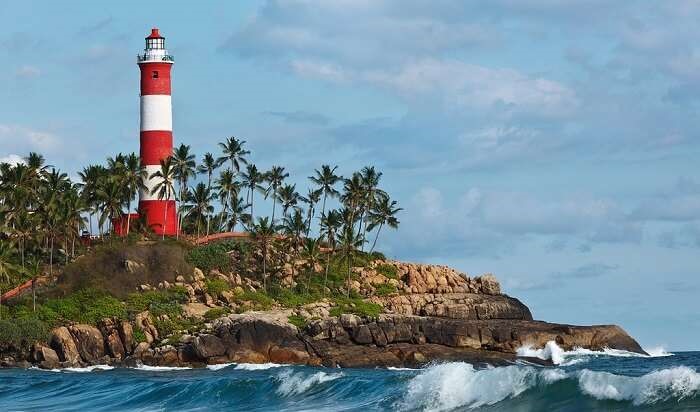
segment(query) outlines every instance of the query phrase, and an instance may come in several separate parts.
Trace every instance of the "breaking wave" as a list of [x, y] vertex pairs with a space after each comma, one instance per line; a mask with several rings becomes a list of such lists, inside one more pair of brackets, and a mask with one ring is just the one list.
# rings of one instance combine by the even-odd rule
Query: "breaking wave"
[[576, 348], [570, 351], [566, 351], [560, 347], [553, 341], [548, 341], [543, 348], [537, 349], [530, 345], [524, 345], [516, 350], [517, 355], [523, 357], [532, 357], [546, 360], [550, 360], [556, 365], [568, 366], [582, 362], [582, 357], [593, 356], [632, 357], [646, 358], [671, 356], [674, 354], [666, 352], [664, 348], [660, 347], [647, 350], [648, 355], [622, 350], [606, 348], [600, 351], [596, 351], [583, 348]]
[[279, 374], [277, 378], [280, 384], [277, 390], [277, 393], [283, 396], [296, 395], [302, 394], [314, 386], [335, 380], [342, 377], [343, 373], [335, 373], [317, 372], [311, 375], [307, 375], [302, 373], [294, 373], [290, 369]]

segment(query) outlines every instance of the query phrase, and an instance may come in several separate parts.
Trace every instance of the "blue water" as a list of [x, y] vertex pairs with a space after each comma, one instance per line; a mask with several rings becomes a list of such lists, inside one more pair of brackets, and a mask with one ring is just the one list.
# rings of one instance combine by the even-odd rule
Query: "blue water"
[[477, 370], [465, 363], [436, 364], [421, 370], [351, 369], [333, 369], [271, 365], [230, 365], [217, 370], [205, 369], [166, 370], [136, 369], [42, 371], [38, 370], [0, 370], [0, 411], [38, 410], [127, 411], [188, 410], [297, 411], [445, 410], [530, 411], [664, 411], [669, 410], [700, 411], [700, 352], [686, 352], [662, 357], [602, 356], [567, 354], [558, 366], [545, 368], [524, 364]]

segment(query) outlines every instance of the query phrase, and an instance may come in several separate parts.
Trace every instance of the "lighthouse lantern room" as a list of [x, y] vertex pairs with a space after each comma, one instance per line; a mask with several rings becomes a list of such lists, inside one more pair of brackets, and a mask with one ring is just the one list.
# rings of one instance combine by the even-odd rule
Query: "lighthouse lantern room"
[[175, 235], [178, 229], [177, 213], [174, 192], [163, 190], [163, 177], [153, 175], [161, 171], [161, 162], [169, 158], [173, 152], [172, 119], [171, 86], [171, 70], [174, 60], [165, 47], [165, 39], [157, 28], [153, 28], [151, 34], [145, 38], [146, 46], [143, 53], [138, 55], [137, 62], [140, 69], [140, 159], [148, 174], [144, 188], [139, 191], [139, 213], [144, 216], [148, 225], [156, 234]]

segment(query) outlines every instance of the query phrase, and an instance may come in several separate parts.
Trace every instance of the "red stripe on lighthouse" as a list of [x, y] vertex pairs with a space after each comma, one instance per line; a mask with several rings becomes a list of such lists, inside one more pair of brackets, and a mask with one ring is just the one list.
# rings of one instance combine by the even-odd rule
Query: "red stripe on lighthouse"
[[140, 65], [141, 73], [141, 94], [144, 95], [171, 95], [171, 71], [172, 63], [161, 63], [154, 62]]
[[172, 155], [173, 139], [171, 131], [142, 131], [140, 135], [140, 157], [143, 165], [159, 165], [160, 161]]

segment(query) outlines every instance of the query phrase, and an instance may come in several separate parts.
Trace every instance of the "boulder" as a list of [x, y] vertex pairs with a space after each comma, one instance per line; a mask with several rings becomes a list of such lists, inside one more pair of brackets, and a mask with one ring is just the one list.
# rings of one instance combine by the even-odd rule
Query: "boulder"
[[141, 329], [144, 333], [146, 337], [146, 341], [150, 344], [159, 339], [158, 332], [151, 319], [149, 311], [145, 311], [140, 313], [135, 316], [135, 326]]
[[42, 343], [38, 343], [34, 345], [33, 350], [32, 356], [34, 361], [39, 364], [39, 367], [43, 369], [55, 369], [60, 367], [60, 360], [56, 352], [52, 349], [46, 345]]
[[125, 354], [131, 354], [135, 347], [136, 343], [134, 339], [133, 332], [133, 328], [130, 322], [126, 321], [121, 321], [117, 328], [119, 335], [121, 341], [124, 348]]
[[81, 357], [73, 337], [66, 326], [62, 326], [55, 329], [51, 332], [51, 336], [49, 342], [51, 348], [55, 350], [61, 362], [64, 362], [71, 366], [75, 366], [80, 363]]
[[105, 338], [105, 343], [109, 354], [112, 358], [121, 359], [125, 358], [127, 353], [125, 348], [120, 337], [118, 329], [113, 329]]
[[194, 350], [198, 357], [202, 359], [224, 355], [226, 353], [226, 349], [221, 339], [216, 336], [208, 334], [204, 334], [194, 338], [193, 344]]
[[145, 353], [146, 354], [150, 349], [150, 345], [146, 342], [140, 342], [136, 347], [133, 352], [133, 356], [139, 359], [143, 359]]
[[87, 362], [96, 362], [106, 354], [104, 342], [104, 338], [98, 329], [94, 326], [83, 324], [70, 326], [69, 330], [75, 341], [79, 353], [83, 360]]

